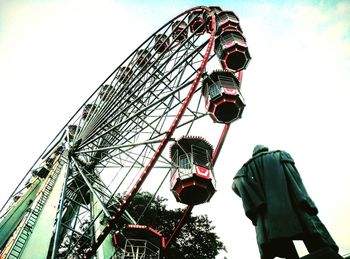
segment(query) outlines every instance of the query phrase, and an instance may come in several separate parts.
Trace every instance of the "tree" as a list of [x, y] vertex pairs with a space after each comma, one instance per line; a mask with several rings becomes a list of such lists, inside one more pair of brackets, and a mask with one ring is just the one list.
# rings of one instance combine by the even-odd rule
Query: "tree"
[[[214, 259], [216, 255], [218, 255], [221, 250], [225, 250], [224, 245], [214, 231], [215, 227], [211, 225], [212, 222], [208, 219], [207, 215], [190, 215], [175, 240], [166, 253], [165, 257], [168, 259], [176, 259], [180, 258], [189, 259], [196, 259], [201, 258]], [[157, 196], [152, 200], [152, 195], [147, 192], [143, 192], [136, 195], [132, 202], [127, 209], [130, 214], [134, 216], [135, 219], [139, 219], [138, 224], [150, 226], [160, 232], [167, 238], [171, 235], [174, 229], [182, 215], [183, 211], [179, 209], [167, 209], [165, 203], [167, 199]]]

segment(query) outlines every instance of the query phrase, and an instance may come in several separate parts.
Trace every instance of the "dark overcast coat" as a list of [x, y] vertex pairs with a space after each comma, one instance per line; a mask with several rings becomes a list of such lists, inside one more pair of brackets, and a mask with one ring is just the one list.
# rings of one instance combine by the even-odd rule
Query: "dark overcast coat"
[[313, 235], [317, 235], [321, 237], [322, 241], [332, 247], [337, 252], [338, 248], [325, 227], [317, 216], [318, 211], [314, 203], [308, 195], [292, 158], [287, 152], [281, 151], [265, 151], [255, 155], [247, 162], [243, 166], [234, 177], [233, 189], [235, 193], [241, 197], [246, 216], [251, 220], [256, 229], [257, 241], [262, 259], [267, 247], [271, 252], [274, 248], [269, 246], [273, 240], [280, 239], [303, 239], [308, 236]]

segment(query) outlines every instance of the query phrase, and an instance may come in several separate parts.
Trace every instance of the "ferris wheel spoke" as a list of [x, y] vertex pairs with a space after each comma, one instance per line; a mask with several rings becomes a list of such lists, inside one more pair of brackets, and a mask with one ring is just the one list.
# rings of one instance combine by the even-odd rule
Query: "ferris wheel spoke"
[[122, 149], [128, 147], [134, 147], [147, 144], [159, 143], [161, 142], [160, 138], [159, 140], [153, 140], [141, 142], [135, 143], [124, 144], [120, 145], [116, 145], [108, 147], [103, 148], [99, 148], [88, 150], [77, 151], [76, 154], [81, 154], [93, 152], [99, 151], [103, 151], [115, 149]]
[[[163, 79], [169, 75], [171, 75], [171, 73], [174, 69], [178, 69], [184, 62], [185, 64], [186, 59], [184, 59], [179, 62], [179, 63], [174, 65], [174, 68], [166, 73], [162, 78], [158, 80], [153, 84], [149, 87], [149, 91], [153, 91], [159, 84]], [[206, 42], [205, 41], [202, 45], [197, 48], [197, 51], [193, 51], [188, 57], [189, 58], [193, 56], [198, 53], [201, 49], [203, 49], [206, 44]], [[115, 117], [116, 117], [120, 116], [120, 112], [111, 117], [110, 115], [109, 120], [107, 117], [104, 121], [113, 121]], [[140, 100], [147, 92], [143, 92], [138, 98], [131, 102], [133, 103]], [[125, 100], [124, 102], [121, 102], [120, 106], [121, 105], [125, 104]], [[98, 132], [94, 132], [95, 134]], [[121, 107], [116, 107], [119, 108]], [[115, 110], [114, 108], [113, 111]]]
[[[141, 120], [145, 121], [142, 117]], [[148, 114], [148, 116], [149, 116], [149, 115]]]
[[[169, 84], [167, 84], [164, 82], [161, 83], [165, 86], [163, 87], [165, 87], [169, 89], [170, 90], [171, 90], [171, 86], [170, 88]], [[182, 102], [181, 101], [179, 97], [176, 96], [178, 95], [173, 95], [173, 99], [174, 97], [178, 102]], [[191, 78], [195, 73], [194, 71], [189, 78]], [[157, 97], [156, 95], [155, 97]]]
[[[108, 111], [110, 113], [111, 110], [120, 110], [121, 109], [120, 105], [118, 108], [118, 106], [115, 108], [111, 105], [108, 107], [107, 108], [111, 109], [109, 110], [107, 110], [106, 114], [108, 114]], [[102, 120], [99, 120], [103, 122], [106, 121], [106, 116], [102, 117], [104, 116], [101, 116]], [[116, 104], [119, 104], [120, 102], [121, 101], [117, 102], [119, 101], [115, 101]], [[124, 105], [126, 107], [128, 108], [126, 109], [130, 109], [128, 107]], [[107, 126], [109, 123], [110, 122], [107, 122]], [[97, 123], [95, 126], [96, 128], [96, 125], [99, 126]], [[134, 105], [134, 103], [131, 104]]]
[[175, 93], [183, 89], [188, 85], [191, 83], [188, 83], [182, 86], [177, 89], [175, 89], [171, 92], [162, 97], [163, 98], [153, 102], [149, 106], [142, 109], [130, 116], [121, 123], [116, 123], [118, 124], [110, 128], [96, 137], [95, 137], [88, 141], [88, 138], [84, 143], [84, 141], [81, 143], [80, 148], [82, 148], [86, 145], [96, 140], [105, 135], [111, 131], [115, 129], [117, 129], [117, 127], [131, 120], [131, 119], [140, 115], [146, 111], [150, 108], [155, 106], [159, 104], [165, 99], [170, 97]]
[[167, 172], [163, 178], [161, 182], [158, 186], [158, 187], [155, 191], [150, 199], [142, 212], [138, 218], [136, 223], [138, 224], [143, 217], [150, 206], [152, 202], [156, 196], [160, 189], [163, 185], [165, 181], [169, 175], [171, 171], [171, 167]]
[[[141, 117], [135, 119], [139, 119], [143, 120], [143, 122], [147, 123], [147, 121], [146, 121]], [[140, 107], [134, 107], [137, 108], [133, 110], [136, 110]], [[133, 117], [132, 119], [134, 119]], [[125, 115], [125, 117], [126, 117], [126, 116]], [[136, 117], [137, 117], [137, 116], [136, 115]]]
[[[133, 147], [144, 144], [157, 143], [161, 142], [159, 141], [161, 140], [156, 140], [152, 139], [152, 140], [146, 142], [126, 144], [122, 145], [118, 145], [104, 148], [100, 149], [96, 149], [96, 151], [99, 150], [105, 150], [122, 148], [127, 147]], [[193, 119], [189, 120], [190, 121], [184, 123], [180, 125], [179, 124], [179, 128], [192, 122], [192, 123], [196, 120], [206, 115], [204, 114], [200, 114], [202, 115], [193, 114], [196, 116], [191, 116], [187, 115], [188, 116], [191, 118], [193, 117]], [[90, 151], [85, 150], [76, 153], [85, 153]], [[158, 137], [162, 135], [164, 135], [162, 134], [160, 135], [158, 135]], [[130, 151], [129, 149], [128, 151]], [[116, 153], [115, 155], [117, 155]]]
[[[127, 145], [131, 148], [127, 148], [129, 149], [127, 150], [126, 151], [121, 148], [118, 149], [122, 152], [121, 153], [131, 152], [130, 150], [138, 146], [139, 145], [134, 146], [136, 145]], [[111, 156], [115, 156], [114, 157], [119, 155], [117, 154], [111, 153], [107, 155]], [[126, 143], [129, 143], [127, 142], [131, 143], [131, 142], [127, 140]]]
[[[166, 166], [171, 166], [171, 161], [162, 155], [161, 155], [158, 162], [161, 164], [162, 163], [168, 165]], [[154, 153], [156, 150], [157, 149], [150, 145], [147, 145], [146, 148]], [[132, 154], [136, 156], [138, 153], [135, 152], [135, 153], [131, 150], [124, 150], [126, 151], [122, 152], [123, 154], [127, 152], [128, 154]], [[149, 156], [143, 156], [142, 159], [150, 160], [151, 158], [150, 154]], [[138, 166], [143, 165], [138, 168], [144, 168], [145, 166], [144, 164], [138, 163], [140, 165]], [[122, 154], [120, 153], [116, 154], [114, 154], [114, 156], [118, 156]], [[132, 158], [133, 160], [134, 162], [134, 158]], [[125, 167], [128, 165], [124, 165]], [[140, 159], [139, 157], [138, 159]]]
[[[134, 169], [137, 163], [135, 160], [132, 165], [128, 169], [126, 173], [125, 173], [123, 178], [119, 181], [119, 183], [115, 189], [113, 193], [113, 196], [117, 194], [121, 187], [124, 183], [128, 175], [131, 173], [132, 169]], [[146, 148], [145, 145], [139, 154], [136, 160], [140, 159], [141, 156], [142, 158], [142, 154]]]
[[[202, 115], [203, 115], [203, 117], [208, 114], [200, 114], [199, 111], [198, 113], [200, 105], [202, 97], [202, 96], [201, 94], [196, 108], [196, 111], [194, 112], [193, 113], [194, 116], [192, 122], [191, 120], [190, 126], [189, 126], [187, 131], [186, 134], [187, 135], [189, 134], [195, 121], [201, 118], [200, 117]], [[199, 116], [198, 115], [199, 113]]]
[[[150, 145], [151, 144], [160, 143], [160, 140], [153, 137], [149, 141], [141, 143], [136, 143], [136, 146], [135, 143], [123, 145], [124, 146], [119, 146], [120, 150], [121, 148], [130, 147], [129, 149], [124, 152], [129, 152], [129, 153], [133, 152], [131, 150], [136, 147], [140, 145], [145, 145], [146, 143], [149, 147]], [[109, 155], [113, 156], [117, 156], [120, 154], [116, 153], [112, 153]]]

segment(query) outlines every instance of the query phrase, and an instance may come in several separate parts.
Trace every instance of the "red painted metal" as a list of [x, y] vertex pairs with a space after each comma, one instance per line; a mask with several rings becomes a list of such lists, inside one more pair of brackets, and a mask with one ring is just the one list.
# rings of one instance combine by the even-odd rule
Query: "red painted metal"
[[180, 220], [177, 225], [175, 229], [170, 237], [167, 241], [165, 245], [165, 249], [167, 249], [176, 236], [179, 232], [183, 225], [185, 224], [186, 220], [190, 214], [194, 206], [187, 206], [187, 207], [184, 212], [181, 219]]
[[213, 155], [212, 160], [212, 166], [214, 166], [217, 160], [219, 154], [221, 150], [227, 135], [228, 131], [230, 127], [230, 124], [225, 124], [224, 128], [221, 134], [220, 138]]
[[210, 169], [200, 166], [195, 166], [195, 171], [197, 176], [205, 179], [209, 179], [210, 175], [211, 177], [211, 173]]
[[243, 75], [243, 71], [239, 71], [237, 74], [237, 79], [238, 77], [239, 82], [242, 82]]

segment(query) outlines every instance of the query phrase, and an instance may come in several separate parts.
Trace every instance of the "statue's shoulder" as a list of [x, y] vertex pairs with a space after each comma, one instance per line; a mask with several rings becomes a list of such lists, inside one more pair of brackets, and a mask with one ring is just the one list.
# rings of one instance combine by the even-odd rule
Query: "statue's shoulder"
[[287, 163], [285, 162], [294, 163], [294, 159], [292, 157], [288, 152], [280, 150], [278, 150], [278, 152], [280, 156], [281, 162]]
[[246, 172], [245, 163], [238, 171], [234, 177], [234, 179], [240, 177], [242, 177], [246, 175]]

